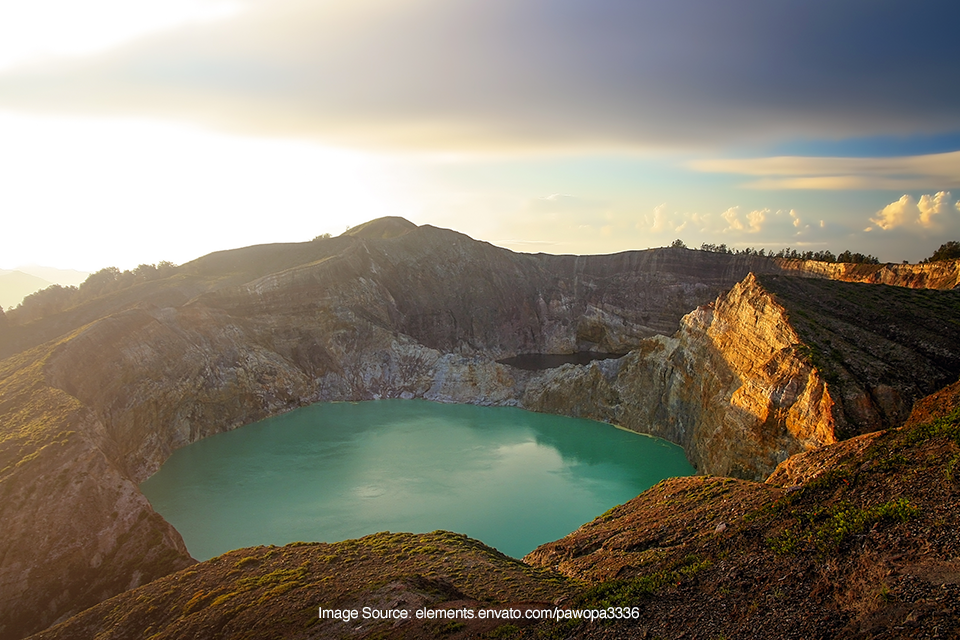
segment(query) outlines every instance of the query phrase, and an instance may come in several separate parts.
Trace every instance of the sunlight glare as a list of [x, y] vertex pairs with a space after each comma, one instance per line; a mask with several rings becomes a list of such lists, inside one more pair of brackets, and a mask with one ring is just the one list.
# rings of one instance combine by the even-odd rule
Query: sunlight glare
[[105, 50], [153, 32], [189, 23], [223, 19], [240, 13], [241, 5], [237, 0], [85, 0], [81, 2], [74, 0], [0, 0], [0, 70], [52, 56], [85, 55]]
[[[0, 191], [0, 211], [5, 222], [0, 249], [6, 262], [30, 261], [93, 270], [108, 266], [95, 261], [108, 259], [112, 265], [127, 269], [140, 263], [169, 260], [180, 263], [214, 250], [260, 243], [305, 241], [325, 232], [337, 235], [347, 227], [384, 215], [411, 215], [411, 206], [403, 204], [408, 187], [392, 159], [300, 141], [240, 137], [214, 133], [196, 127], [144, 120], [107, 120], [32, 117], [0, 112], [0, 173], [5, 187]], [[96, 246], [78, 244], [77, 240], [94, 237]], [[40, 220], [47, 237], [35, 238]]]

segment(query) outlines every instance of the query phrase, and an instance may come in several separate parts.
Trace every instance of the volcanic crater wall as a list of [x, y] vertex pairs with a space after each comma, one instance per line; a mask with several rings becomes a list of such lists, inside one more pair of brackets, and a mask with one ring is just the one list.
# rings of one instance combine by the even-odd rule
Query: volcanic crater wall
[[[243, 261], [221, 254], [184, 266], [179, 285], [184, 293], [129, 302], [92, 322], [59, 316], [60, 338], [2, 361], [4, 436], [0, 453], [0, 522], [0, 635], [19, 638], [110, 596], [191, 563], [179, 535], [151, 509], [134, 486], [153, 473], [174, 449], [213, 434], [312, 402], [396, 397], [513, 406], [609, 421], [679, 443], [701, 472], [761, 478], [789, 455], [834, 441], [838, 423], [853, 433], [865, 428], [855, 413], [838, 411], [856, 397], [878, 398], [876, 414], [894, 420], [917, 391], [852, 364], [843, 369], [840, 402], [817, 366], [819, 354], [791, 325], [790, 295], [779, 296], [750, 272], [782, 273], [782, 264], [768, 259], [674, 249], [590, 257], [515, 254], [446, 230], [401, 226], [387, 235], [372, 230], [297, 249], [300, 263], [269, 273], [270, 265], [288, 265], [291, 259], [263, 248], [249, 248], [263, 274], [241, 283]], [[498, 358], [533, 352], [561, 353], [585, 349], [630, 353], [617, 359], [538, 372], [523, 371], [495, 363]], [[956, 375], [956, 342], [938, 340], [939, 360], [922, 360], [942, 376]], [[16, 334], [24, 345], [49, 334], [49, 324]], [[907, 347], [924, 357], [923, 339]], [[853, 355], [866, 335], [848, 340]], [[883, 383], [896, 393], [876, 392]]]

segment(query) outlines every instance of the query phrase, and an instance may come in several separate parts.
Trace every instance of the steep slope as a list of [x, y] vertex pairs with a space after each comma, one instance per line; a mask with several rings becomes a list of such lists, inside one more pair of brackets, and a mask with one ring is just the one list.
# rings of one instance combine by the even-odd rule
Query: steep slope
[[[916, 288], [950, 289], [960, 284], [960, 260], [923, 265], [850, 265], [714, 253], [677, 248], [656, 249], [599, 256], [564, 256], [517, 254], [429, 225], [418, 227], [401, 218], [383, 218], [355, 227], [339, 237], [316, 239], [310, 242], [260, 245], [210, 254], [179, 267], [173, 276], [144, 283], [92, 299], [57, 314], [21, 325], [13, 313], [0, 336], [0, 357], [5, 357], [61, 336], [102, 317], [142, 305], [180, 306], [204, 293], [230, 289], [272, 274], [275, 281], [283, 271], [312, 266], [354, 250], [378, 252], [377, 267], [390, 267], [397, 261], [405, 264], [404, 272], [414, 280], [394, 278], [409, 283], [408, 291], [418, 283], [438, 288], [431, 278], [442, 277], [452, 289], [480, 287], [463, 295], [464, 301], [497, 307], [501, 300], [481, 295], [522, 289], [530, 312], [542, 315], [541, 326], [550, 321], [566, 322], [569, 334], [557, 348], [626, 351], [640, 338], [675, 333], [682, 315], [706, 303], [750, 273], [790, 274], [805, 277], [881, 283]], [[462, 317], [445, 317], [450, 308], [436, 305], [428, 312], [411, 312], [409, 323], [456, 325], [461, 332], [472, 323]], [[383, 269], [363, 275], [375, 281], [389, 273]], [[410, 257], [419, 255], [430, 265], [409, 264]], [[550, 341], [540, 341], [538, 349], [552, 348]], [[394, 257], [380, 260], [384, 252]], [[447, 343], [455, 344], [456, 332]]]
[[0, 412], [4, 416], [0, 433], [0, 589], [16, 606], [4, 605], [0, 621], [0, 637], [15, 638], [52, 623], [65, 612], [78, 611], [106, 598], [192, 563], [179, 534], [155, 512], [111, 454], [101, 421], [75, 398], [47, 384], [42, 373], [52, 349], [42, 348], [0, 364]]
[[790, 323], [805, 346], [805, 353], [830, 385], [837, 403], [834, 412], [839, 438], [902, 424], [909, 414], [915, 401], [955, 381], [960, 365], [960, 293], [909, 289], [884, 285], [868, 286], [833, 282], [764, 276], [759, 281], [788, 310]]

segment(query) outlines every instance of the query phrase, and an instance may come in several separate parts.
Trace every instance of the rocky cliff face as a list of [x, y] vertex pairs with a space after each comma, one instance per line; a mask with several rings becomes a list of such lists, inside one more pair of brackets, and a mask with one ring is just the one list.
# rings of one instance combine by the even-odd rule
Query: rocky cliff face
[[914, 401], [956, 379], [960, 369], [960, 330], [948, 320], [960, 301], [959, 291], [935, 292], [817, 280], [750, 275], [710, 305], [700, 307], [683, 318], [679, 332], [673, 338], [653, 337], [619, 360], [553, 370], [534, 379], [526, 386], [523, 407], [607, 421], [681, 444], [699, 472], [762, 480], [785, 458], [848, 437], [903, 423]]
[[816, 277], [847, 282], [856, 282], [897, 286], [911, 288], [940, 289], [952, 289], [960, 285], [960, 260], [951, 260], [925, 264], [882, 264], [878, 265], [775, 259], [783, 275], [795, 275], [803, 277]]
[[[424, 345], [446, 351], [478, 349], [503, 356], [524, 352], [563, 352], [592, 349], [622, 353], [634, 348], [641, 338], [675, 333], [682, 315], [710, 301], [749, 274], [777, 274], [947, 290], [960, 284], [960, 260], [924, 265], [851, 265], [724, 254], [676, 248], [655, 249], [600, 256], [564, 256], [517, 254], [445, 229], [415, 226], [401, 219], [387, 218], [356, 227], [343, 236], [302, 243], [263, 245], [211, 254], [180, 267], [174, 276], [106, 294], [64, 311], [24, 324], [13, 311], [0, 332], [0, 357], [6, 357], [57, 338], [101, 318], [145, 304], [178, 308], [200, 296], [238, 310], [276, 298], [277, 308], [287, 311], [298, 295], [302, 304], [311, 305], [341, 293], [344, 281], [353, 279], [351, 289], [364, 284], [367, 292], [355, 291], [340, 306], [375, 295], [374, 306], [392, 305], [391, 328], [411, 336]], [[247, 296], [253, 292], [263, 293], [261, 301]]]
[[125, 472], [98, 417], [72, 396], [47, 384], [42, 373], [53, 348], [46, 347], [3, 362], [0, 368], [0, 410], [3, 414], [0, 465], [0, 587], [5, 599], [0, 616], [0, 636], [13, 639], [50, 624], [64, 616], [192, 563], [179, 534], [154, 511]]
[[941, 292], [879, 285], [871, 286], [824, 281], [765, 276], [759, 278], [765, 287], [788, 310], [790, 322], [805, 345], [805, 354], [830, 385], [835, 401], [834, 415], [841, 438], [900, 425], [908, 416], [915, 401], [956, 380], [960, 359], [960, 328], [954, 321], [960, 299], [959, 290]]
[[585, 368], [557, 370], [533, 382], [527, 388], [523, 406], [537, 410], [566, 413], [610, 421], [681, 444], [700, 472], [756, 478], [766, 475], [781, 461], [792, 454], [834, 442], [833, 402], [823, 380], [802, 353], [802, 343], [785, 318], [785, 311], [750, 275], [711, 305], [702, 307], [684, 317], [681, 329], [674, 338], [654, 338], [616, 364], [597, 363]]
[[[894, 419], [917, 393], [871, 365], [885, 355], [857, 356], [867, 333], [848, 338], [847, 383], [838, 402], [809, 341], [793, 327], [790, 306], [809, 288], [785, 288], [779, 294], [749, 272], [781, 273], [784, 266], [769, 259], [670, 249], [590, 257], [515, 254], [452, 232], [393, 221], [352, 230], [351, 235], [299, 245], [256, 247], [211, 255], [186, 266], [173, 278], [109, 296], [0, 335], [0, 348], [12, 355], [0, 363], [2, 434], [0, 442], [0, 507], [4, 529], [0, 575], [0, 633], [17, 638], [111, 595], [191, 563], [177, 533], [151, 510], [134, 486], [154, 472], [174, 449], [207, 436], [312, 402], [396, 397], [507, 405], [605, 420], [681, 443], [700, 471], [761, 478], [788, 455], [834, 441], [838, 424], [857, 426], [860, 388]], [[523, 352], [570, 352], [584, 349], [630, 352], [622, 358], [538, 372], [515, 370], [493, 360]], [[921, 336], [900, 350], [895, 328], [884, 346], [897, 356], [887, 370], [897, 370], [930, 342]], [[957, 350], [940, 337], [934, 344], [942, 353], [922, 361], [947, 376]], [[937, 310], [955, 303], [938, 292]]]

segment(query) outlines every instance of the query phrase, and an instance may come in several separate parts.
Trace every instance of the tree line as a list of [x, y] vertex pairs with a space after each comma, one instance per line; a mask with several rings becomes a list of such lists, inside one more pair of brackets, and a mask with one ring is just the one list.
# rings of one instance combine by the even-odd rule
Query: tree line
[[[700, 247], [701, 251], [725, 254], [753, 256], [799, 260], [808, 260], [835, 263], [880, 264], [879, 259], [872, 255], [846, 250], [837, 255], [828, 250], [800, 252], [789, 247], [776, 251], [768, 251], [762, 248], [758, 250], [751, 247], [735, 249], [730, 248], [725, 244], [702, 243]], [[960, 241], [948, 241], [940, 246], [930, 257], [919, 262], [924, 264], [947, 260], [960, 259]], [[674, 248], [687, 248], [685, 243], [680, 239], [675, 239], [670, 246]]]
[[9, 311], [4, 319], [19, 324], [24, 323], [59, 312], [102, 295], [122, 290], [144, 282], [164, 278], [176, 272], [177, 265], [168, 261], [162, 261], [155, 264], [142, 264], [131, 270], [122, 271], [115, 267], [107, 267], [92, 274], [78, 286], [63, 286], [55, 284], [27, 296], [23, 300], [16, 308]]

